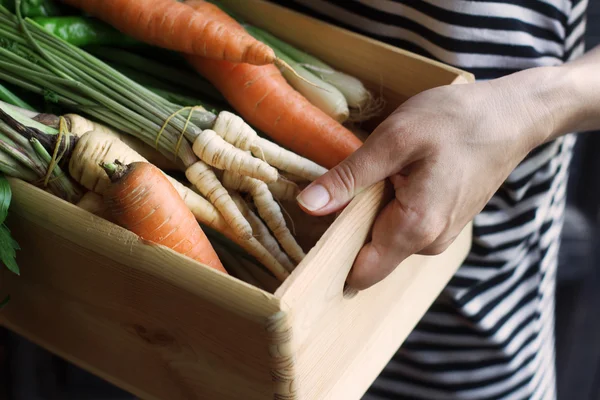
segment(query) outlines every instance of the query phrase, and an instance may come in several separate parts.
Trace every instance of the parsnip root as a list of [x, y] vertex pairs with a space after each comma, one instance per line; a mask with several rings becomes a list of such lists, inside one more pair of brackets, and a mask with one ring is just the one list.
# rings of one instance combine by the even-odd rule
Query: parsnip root
[[112, 162], [116, 159], [126, 164], [138, 161], [148, 161], [122, 142], [117, 136], [107, 133], [102, 130], [91, 130], [82, 135], [79, 139], [71, 156], [69, 163], [69, 173], [73, 178], [88, 190], [101, 194], [105, 192], [110, 183], [109, 178], [100, 166], [100, 163], [107, 162]]
[[278, 171], [273, 167], [261, 160], [252, 156], [249, 152], [242, 150], [227, 142], [212, 130], [205, 130], [198, 136], [193, 145], [193, 151], [199, 158], [207, 164], [221, 170], [228, 170], [243, 175], [252, 177], [268, 183], [277, 181], [278, 175]]
[[299, 186], [294, 182], [281, 177], [275, 182], [267, 185], [272, 194], [275, 199], [282, 201], [294, 201], [299, 194], [300, 190]]
[[76, 204], [76, 206], [93, 214], [102, 217], [107, 217], [107, 208], [103, 200], [102, 196], [92, 191], [87, 191], [82, 197]]
[[247, 203], [238, 195], [232, 192], [232, 198], [244, 216], [249, 222], [257, 239], [270, 254], [274, 256], [277, 261], [286, 268], [287, 271], [292, 272], [295, 266], [286, 254], [281, 249], [276, 239], [272, 235], [261, 219], [252, 211]]
[[263, 138], [258, 138], [251, 147], [251, 152], [257, 157], [265, 160], [272, 166], [303, 178], [309, 181], [313, 181], [328, 171], [327, 169], [295, 153], [285, 149]]
[[260, 137], [243, 119], [236, 115], [226, 111], [221, 111], [218, 116], [213, 127], [214, 132], [220, 136], [227, 142], [242, 150], [246, 151], [250, 150], [254, 156], [266, 162], [271, 166], [298, 176], [310, 181], [314, 180], [325, 173], [327, 169], [295, 153], [285, 149], [272, 142]]
[[288, 228], [280, 208], [265, 183], [256, 179], [235, 174], [226, 170], [223, 174], [223, 185], [227, 188], [233, 190], [250, 193], [260, 216], [265, 222], [285, 251], [296, 263], [301, 262], [305, 255], [303, 250], [298, 244]]
[[100, 131], [108, 135], [115, 136], [151, 163], [164, 171], [177, 170], [182, 169], [178, 165], [155, 149], [145, 143], [141, 140], [131, 135], [121, 133], [114, 130], [109, 127], [83, 117], [77, 114], [68, 114], [64, 115], [71, 133], [79, 137], [90, 131]]
[[198, 190], [203, 195], [216, 207], [236, 234], [242, 240], [249, 240], [252, 236], [252, 229], [249, 223], [243, 216], [215, 174], [211, 167], [201, 161], [199, 161], [187, 168], [185, 173], [187, 178]]

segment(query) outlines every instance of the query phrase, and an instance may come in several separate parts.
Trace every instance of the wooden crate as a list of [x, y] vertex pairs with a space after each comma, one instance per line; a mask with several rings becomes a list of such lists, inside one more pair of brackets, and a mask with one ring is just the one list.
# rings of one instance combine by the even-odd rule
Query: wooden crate
[[[357, 253], [366, 240], [377, 212], [391, 196], [382, 182], [359, 194], [335, 221], [290, 277], [272, 294], [208, 268], [162, 247], [144, 245], [127, 231], [16, 179], [10, 181], [15, 194], [8, 223], [23, 250], [17, 254], [23, 276], [2, 272], [3, 291], [9, 291], [13, 300], [1, 314], [2, 324], [42, 346], [143, 399], [172, 400], [284, 400], [356, 400], [360, 398], [452, 276], [469, 251], [471, 236], [469, 225], [447, 251], [435, 257], [412, 256], [384, 281], [352, 297], [344, 293], [344, 281]], [[252, 22], [309, 51], [338, 68], [359, 77], [376, 89], [382, 86], [390, 111], [409, 97], [432, 87], [472, 81], [472, 75], [258, 0], [223, 0], [226, 4]]]

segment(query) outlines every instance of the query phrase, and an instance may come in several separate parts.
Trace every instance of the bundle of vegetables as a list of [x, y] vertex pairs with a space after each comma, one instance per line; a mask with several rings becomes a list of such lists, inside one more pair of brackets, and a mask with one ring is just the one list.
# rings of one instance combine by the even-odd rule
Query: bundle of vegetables
[[[311, 181], [325, 172], [324, 168], [261, 137], [240, 118], [230, 112], [223, 111], [216, 115], [199, 106], [191, 108], [172, 103], [116, 71], [88, 53], [67, 43], [48, 33], [31, 21], [20, 20], [3, 8], [0, 13], [0, 37], [3, 59], [0, 63], [0, 78], [22, 88], [41, 94], [67, 108], [93, 117], [114, 129], [124, 132], [158, 148], [164, 156], [174, 160], [197, 191], [208, 199], [188, 194], [196, 219], [229, 237], [264, 265], [281, 281], [288, 276], [290, 271], [305, 255], [288, 228], [281, 209], [273, 195], [282, 199], [292, 199], [298, 191], [297, 185], [280, 174], [281, 170], [300, 180]], [[102, 193], [106, 188], [107, 174], [99, 165], [117, 160], [124, 164], [142, 161], [127, 150], [116, 152], [123, 141], [109, 135], [99, 136], [108, 130], [86, 119], [90, 125], [78, 133], [73, 115], [66, 115], [69, 132], [79, 137], [76, 145], [68, 147], [60, 140], [48, 148], [60, 153], [63, 161], [69, 160], [70, 175], [87, 189]], [[239, 193], [248, 193], [260, 218], [251, 216], [248, 203], [236, 199]], [[258, 231], [264, 232], [257, 238], [252, 235]], [[187, 119], [180, 111], [188, 109]]]
[[[43, 179], [37, 179], [39, 175], [53, 173], [60, 180], [66, 180], [66, 189], [50, 191], [64, 199], [120, 225], [139, 235], [144, 240], [166, 246], [217, 270], [227, 273], [233, 259], [237, 264], [243, 263], [260, 281], [259, 287], [273, 287], [273, 281], [228, 241], [217, 233], [200, 227], [197, 220], [215, 229], [227, 232], [228, 226], [219, 213], [202, 197], [159, 169], [156, 164], [171, 167], [172, 163], [146, 144], [130, 136], [119, 134], [106, 127], [75, 114], [59, 116], [29, 112], [0, 102], [0, 127], [11, 134], [19, 143], [27, 144], [26, 136], [32, 137], [31, 141], [47, 162], [35, 168], [34, 175], [12, 160], [1, 162], [0, 167], [7, 175], [20, 178], [40, 187], [47, 187]], [[71, 176], [84, 187], [91, 190], [81, 197], [81, 193], [60, 169], [59, 164], [66, 164]], [[230, 253], [225, 264], [217, 254], [212, 244], [228, 248]], [[49, 155], [46, 148], [55, 148], [54, 156]], [[143, 153], [155, 161], [151, 163], [139, 153]], [[0, 149], [5, 149], [4, 142], [0, 136]], [[48, 186], [49, 190], [56, 186], [51, 180]], [[241, 204], [249, 208], [242, 199]]]
[[[236, 20], [212, 3], [199, 0], [143, 0], [127, 1], [63, 0], [94, 16], [40, 17], [24, 20], [17, 0], [14, 14], [0, 7], [0, 81], [36, 94], [65, 111], [61, 116], [31, 112], [32, 107], [7, 91], [2, 99], [21, 108], [22, 114], [0, 112], [0, 117], [14, 129], [31, 130], [40, 124], [47, 129], [38, 129], [49, 138], [42, 144], [51, 155], [50, 164], [68, 168], [71, 177], [89, 191], [77, 204], [131, 230], [150, 241], [161, 242], [137, 230], [137, 220], [147, 218], [147, 209], [132, 213], [122, 211], [131, 207], [114, 199], [117, 192], [124, 198], [137, 198], [115, 189], [132, 176], [158, 176], [155, 188], [168, 182], [173, 189], [168, 197], [147, 200], [186, 208], [195, 219], [203, 227], [193, 235], [203, 251], [178, 250], [224, 272], [245, 266], [264, 287], [273, 285], [245, 254], [249, 254], [282, 282], [306, 254], [288, 227], [281, 202], [293, 202], [302, 184], [312, 181], [357, 149], [363, 143], [341, 123], [360, 120], [378, 107], [361, 83], [257, 28]], [[175, 50], [175, 60], [188, 60], [188, 68], [174, 68], [135, 53], [146, 44], [150, 53]], [[235, 263], [222, 246], [241, 256]], [[173, 178], [177, 170], [183, 172], [185, 184]], [[160, 243], [176, 249], [180, 243], [173, 240]], [[135, 180], [144, 194], [152, 189]], [[123, 32], [119, 50], [112, 44], [119, 36]], [[98, 44], [111, 47], [88, 47]], [[94, 18], [110, 23], [105, 25]]]
[[[26, 129], [21, 125], [16, 129], [0, 121], [0, 259], [7, 269], [16, 274], [20, 273], [16, 258], [16, 251], [20, 249], [18, 244], [12, 237], [11, 233], [5, 224], [12, 198], [11, 188], [5, 176], [14, 177], [33, 184], [46, 187], [48, 191], [61, 198], [71, 202], [76, 202], [81, 198], [82, 192], [77, 186], [52, 159], [60, 159], [60, 155], [52, 157], [43, 144], [51, 141], [50, 137], [57, 136], [58, 132], [53, 129], [41, 124], [34, 124]], [[27, 119], [5, 104], [0, 111], [3, 120], [17, 118], [23, 120]], [[16, 103], [23, 102], [11, 93], [7, 92]], [[1, 306], [7, 303], [9, 296], [2, 301]]]
[[[363, 144], [350, 130], [339, 122], [347, 118], [348, 112], [343, 110], [337, 115], [335, 102], [342, 100], [342, 109], [347, 108], [347, 100], [336, 86], [321, 79], [307, 70], [308, 63], [296, 61], [298, 54], [292, 55], [279, 48], [275, 50], [249, 33], [233, 18], [216, 5], [202, 0], [187, 0], [181, 3], [174, 0], [143, 0], [106, 2], [102, 0], [63, 0], [68, 3], [108, 23], [116, 29], [145, 43], [180, 52], [198, 72], [214, 85], [235, 111], [247, 122], [286, 148], [327, 168], [333, 167]], [[362, 100], [352, 118], [359, 121], [358, 115], [371, 115], [378, 107], [368, 100]], [[318, 69], [323, 76], [334, 70], [321, 63], [312, 69]], [[351, 80], [360, 90], [368, 93], [359, 81]], [[309, 88], [313, 94], [306, 98]], [[328, 108], [333, 101], [333, 111]], [[284, 76], [277, 68], [283, 68]], [[322, 97], [330, 97], [323, 103]], [[293, 61], [294, 68], [287, 61]], [[351, 101], [357, 101], [350, 96]]]

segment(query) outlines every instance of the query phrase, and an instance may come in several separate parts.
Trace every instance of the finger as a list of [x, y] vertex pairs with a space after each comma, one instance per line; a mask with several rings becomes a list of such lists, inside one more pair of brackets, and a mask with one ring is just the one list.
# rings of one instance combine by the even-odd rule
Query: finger
[[453, 230], [444, 234], [437, 238], [437, 240], [430, 245], [422, 249], [417, 253], [421, 255], [432, 256], [438, 255], [444, 252], [451, 246], [462, 231], [461, 229], [452, 228]]
[[430, 245], [422, 249], [418, 253], [419, 255], [430, 256], [435, 256], [440, 254], [446, 251], [450, 245], [454, 242], [455, 238], [451, 238], [453, 239], [443, 241], [437, 240]]
[[362, 146], [346, 159], [313, 182], [301, 192], [297, 199], [300, 206], [307, 212], [314, 215], [325, 215], [340, 210], [357, 194], [362, 190], [398, 172], [408, 161], [413, 152], [409, 150], [403, 151], [404, 142], [398, 138], [403, 134], [397, 124], [391, 122], [383, 122]]
[[349, 286], [359, 290], [365, 289], [377, 283], [386, 277], [405, 259], [434, 243], [438, 236], [436, 230], [431, 228], [431, 218], [418, 213], [409, 208], [403, 207], [399, 200], [394, 200], [386, 206], [377, 218], [373, 227], [372, 241], [362, 248], [357, 257], [347, 280]]

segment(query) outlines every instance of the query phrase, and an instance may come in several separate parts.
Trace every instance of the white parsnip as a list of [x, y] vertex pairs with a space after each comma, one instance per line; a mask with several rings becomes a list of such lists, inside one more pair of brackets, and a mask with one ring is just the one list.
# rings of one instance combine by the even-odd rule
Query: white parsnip
[[272, 235], [268, 228], [264, 224], [262, 220], [252, 211], [247, 203], [238, 195], [231, 193], [232, 198], [244, 216], [249, 222], [253, 230], [253, 235], [265, 248], [269, 253], [273, 255], [278, 262], [291, 272], [295, 267], [295, 266], [286, 254], [281, 249], [276, 239]]
[[227, 142], [242, 150], [250, 150], [251, 146], [256, 140], [258, 138], [258, 134], [239, 116], [227, 111], [221, 111], [218, 116], [213, 126], [213, 130]]
[[104, 125], [88, 119], [77, 114], [67, 114], [63, 116], [69, 127], [70, 133], [79, 137], [90, 131], [100, 131], [108, 135], [114, 136], [129, 146], [133, 150], [160, 169], [165, 171], [182, 169], [176, 163], [166, 157], [158, 151], [145, 143], [136, 137], [118, 132]]
[[308, 179], [292, 174], [288, 172], [282, 171], [280, 171], [280, 178], [283, 178], [289, 181], [293, 182], [297, 184], [302, 184], [306, 183], [306, 184], [310, 182]]
[[96, 193], [103, 194], [110, 184], [108, 176], [99, 165], [103, 162], [113, 162], [117, 159], [121, 162], [125, 164], [147, 160], [113, 135], [101, 130], [91, 130], [82, 135], [79, 139], [74, 149], [69, 162], [69, 173], [74, 179], [87, 189]]
[[295, 153], [285, 149], [263, 138], [258, 138], [251, 147], [251, 152], [257, 157], [265, 160], [271, 165], [279, 169], [301, 177], [309, 181], [313, 181], [328, 171], [327, 169]]
[[205, 163], [221, 170], [227, 170], [239, 174], [252, 177], [269, 183], [277, 181], [278, 175], [278, 170], [261, 160], [252, 156], [249, 152], [242, 150], [227, 142], [213, 130], [207, 129], [202, 132], [195, 140], [193, 146], [194, 153]]
[[265, 183], [256, 179], [226, 171], [223, 174], [223, 185], [229, 189], [250, 193], [260, 216], [265, 222], [285, 251], [289, 255], [291, 259], [298, 263], [303, 259], [305, 255], [302, 249], [298, 244], [288, 228], [280, 208]]
[[327, 169], [295, 153], [285, 149], [274, 143], [266, 139], [260, 137], [245, 121], [238, 116], [226, 111], [221, 111], [218, 116], [213, 127], [213, 131], [227, 142], [242, 150], [246, 151], [250, 150], [254, 156], [264, 161], [270, 165], [282, 171], [285, 171], [303, 178], [311, 182], [328, 171]]
[[282, 201], [294, 201], [300, 192], [299, 186], [294, 182], [286, 179], [282, 177], [275, 182], [271, 183], [267, 185], [272, 194], [275, 199]]
[[203, 195], [216, 207], [236, 234], [242, 240], [246, 240], [252, 237], [252, 230], [250, 225], [241, 213], [215, 174], [211, 167], [202, 161], [199, 161], [188, 167], [185, 173], [187, 178], [198, 190]]
[[230, 228], [229, 225], [222, 215], [213, 205], [199, 194], [195, 192], [178, 181], [169, 176], [167, 176], [187, 206], [199, 222], [216, 230], [224, 234]]
[[76, 204], [76, 206], [98, 216], [105, 216], [107, 211], [107, 207], [104, 202], [102, 196], [92, 191], [87, 191]]

